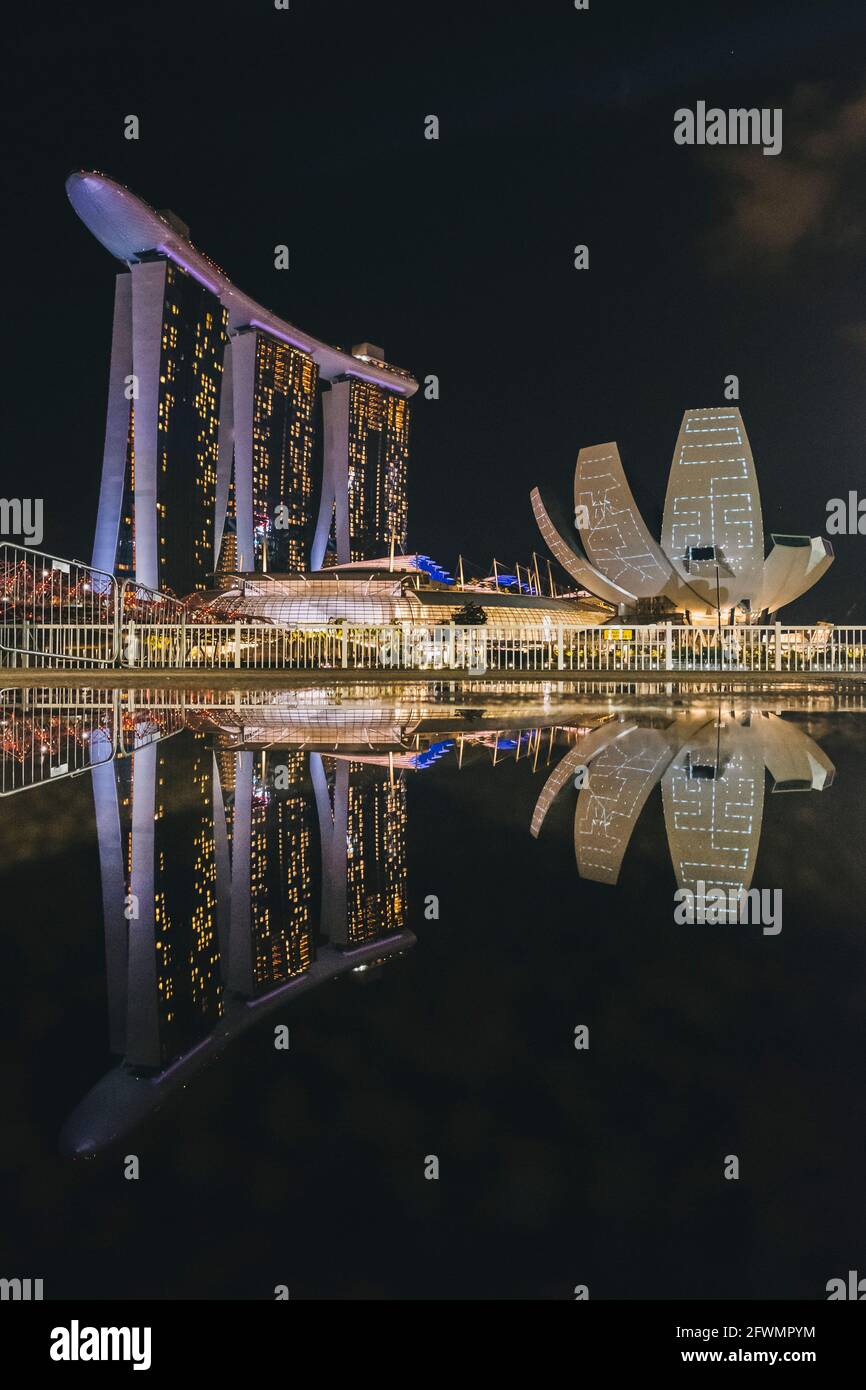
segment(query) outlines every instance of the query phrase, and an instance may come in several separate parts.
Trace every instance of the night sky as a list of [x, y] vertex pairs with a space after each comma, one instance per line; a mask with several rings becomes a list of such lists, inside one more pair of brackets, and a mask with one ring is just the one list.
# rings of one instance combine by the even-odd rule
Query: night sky
[[[410, 544], [452, 567], [459, 550], [481, 565], [544, 554], [527, 499], [533, 484], [557, 489], [568, 502], [577, 448], [615, 438], [651, 525], [658, 526], [673, 445], [684, 408], [722, 404], [724, 376], [735, 372], [762, 490], [765, 529], [823, 534], [828, 499], [866, 488], [862, 441], [866, 432], [866, 8], [857, 2], [731, 4], [592, 1], [590, 12], [576, 12], [571, 0], [524, 3], [374, 3], [293, 0], [287, 13], [265, 0], [152, 2], [138, 7], [30, 6], [8, 38], [6, 190], [16, 218], [7, 230], [6, 345], [10, 359], [2, 495], [45, 496], [45, 548], [63, 556], [90, 557], [102, 453], [115, 263], [72, 213], [63, 180], [75, 168], [98, 168], [189, 223], [192, 237], [246, 292], [311, 333], [344, 347], [368, 338], [418, 377], [440, 376], [441, 400], [416, 399], [410, 472]], [[783, 107], [784, 150], [776, 159], [749, 148], [684, 149], [673, 142], [674, 110], [701, 100], [717, 106]], [[835, 567], [788, 617], [864, 621], [862, 537], [837, 537]], [[432, 113], [442, 122], [439, 142], [424, 140], [424, 120]], [[275, 271], [273, 247], [290, 246], [291, 270]], [[590, 271], [574, 270], [573, 247], [590, 246]], [[140, 116], [140, 141], [124, 140], [124, 116]]]

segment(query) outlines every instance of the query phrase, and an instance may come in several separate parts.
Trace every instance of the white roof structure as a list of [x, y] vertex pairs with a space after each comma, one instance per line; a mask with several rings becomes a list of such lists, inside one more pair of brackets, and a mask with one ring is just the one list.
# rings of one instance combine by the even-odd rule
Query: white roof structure
[[531, 495], [532, 508], [544, 539], [559, 562], [587, 590], [626, 609], [652, 598], [668, 598], [676, 609], [698, 621], [716, 621], [717, 611], [745, 610], [754, 615], [773, 613], [805, 592], [826, 572], [833, 560], [832, 546], [822, 537], [773, 534], [773, 547], [766, 559], [760, 496], [752, 453], [740, 409], [730, 406], [684, 412], [668, 480], [660, 542], [655, 541], [635, 502], [615, 442], [579, 450], [574, 480], [575, 522], [570, 527], [536, 488]]
[[491, 627], [581, 627], [597, 625], [611, 617], [608, 609], [590, 599], [578, 600], [461, 589], [455, 586], [417, 585], [414, 574], [388, 572], [373, 566], [363, 578], [357, 573], [361, 566], [350, 566], [344, 578], [337, 569], [302, 575], [235, 575], [227, 588], [215, 594], [195, 595], [188, 602], [196, 620], [230, 621], [236, 618], [294, 628], [320, 628], [334, 622], [370, 627], [399, 623], [430, 627], [449, 624], [467, 602], [482, 608]]
[[172, 260], [214, 293], [228, 310], [230, 333], [241, 327], [256, 327], [308, 353], [317, 362], [322, 379], [330, 380], [347, 375], [382, 386], [395, 393], [411, 398], [419, 386], [410, 373], [365, 355], [357, 357], [325, 343], [285, 321], [239, 290], [220, 267], [183, 235], [177, 225], [118, 182], [97, 171], [78, 171], [70, 175], [66, 183], [67, 195], [76, 213], [101, 244], [123, 263], [135, 263], [143, 254], [156, 252]]
[[747, 597], [761, 609], [762, 573], [764, 558], [764, 540], [760, 496], [751, 449], [739, 408], [731, 407], [721, 410], [689, 410], [683, 416], [669, 475], [660, 542], [682, 584], [697, 594], [703, 606], [716, 608], [715, 561], [694, 560], [694, 550], [713, 549], [719, 563], [723, 607], [729, 607]]

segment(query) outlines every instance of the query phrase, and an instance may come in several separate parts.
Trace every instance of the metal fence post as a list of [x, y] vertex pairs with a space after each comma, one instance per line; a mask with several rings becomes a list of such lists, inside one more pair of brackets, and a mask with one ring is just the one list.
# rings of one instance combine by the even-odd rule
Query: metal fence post
[[348, 669], [348, 632], [347, 627], [344, 623], [341, 629], [341, 664], [343, 669]]
[[557, 639], [557, 669], [561, 671], [565, 668], [564, 649], [564, 637], [563, 626], [560, 624], [558, 628]]
[[775, 657], [774, 668], [776, 672], [782, 671], [782, 625], [778, 620], [775, 624]]
[[241, 665], [241, 625], [240, 621], [236, 621], [234, 626], [235, 630], [234, 659], [234, 665], [235, 669], [239, 669]]
[[119, 601], [120, 589], [116, 578], [112, 575], [110, 588], [112, 592], [112, 624], [113, 628], [112, 641], [112, 662], [115, 666], [121, 663], [121, 617]]
[[673, 647], [672, 624], [668, 620], [665, 625], [665, 669], [668, 670], [672, 669], [673, 655]]

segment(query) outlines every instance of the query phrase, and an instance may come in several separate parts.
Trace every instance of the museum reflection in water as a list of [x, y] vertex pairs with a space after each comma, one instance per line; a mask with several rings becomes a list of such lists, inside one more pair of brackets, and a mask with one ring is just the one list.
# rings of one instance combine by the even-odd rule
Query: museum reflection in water
[[696, 892], [699, 880], [710, 890], [748, 890], [752, 881], [762, 827], [766, 768], [774, 792], [817, 791], [831, 786], [836, 769], [814, 740], [793, 723], [766, 709], [729, 708], [678, 711], [661, 727], [643, 727], [631, 718], [607, 722], [581, 738], [551, 773], [536, 804], [530, 832], [537, 838], [551, 805], [569, 781], [578, 788], [574, 818], [574, 842], [577, 867], [582, 878], [615, 885], [634, 827], [653, 788], [661, 782], [666, 834], [678, 887]]
[[660, 782], [666, 834], [678, 887], [750, 888], [761, 832], [767, 769], [773, 792], [818, 791], [831, 785], [835, 767], [796, 722], [745, 702], [664, 708], [662, 701], [639, 713], [572, 701], [551, 711], [523, 695], [486, 702], [483, 693], [450, 705], [411, 690], [350, 695], [324, 691], [196, 699], [165, 693], [149, 698], [130, 692], [6, 692], [2, 713], [2, 790], [6, 796], [87, 771], [93, 783], [104, 918], [110, 1049], [120, 1060], [81, 1102], [64, 1128], [63, 1147], [74, 1154], [93, 1154], [127, 1133], [244, 1031], [295, 995], [346, 972], [366, 970], [415, 943], [407, 918], [407, 778], [447, 760], [467, 770], [483, 760], [522, 759], [543, 784], [527, 829], [537, 837], [556, 798], [574, 798], [574, 846], [580, 876], [614, 885], [640, 812]]

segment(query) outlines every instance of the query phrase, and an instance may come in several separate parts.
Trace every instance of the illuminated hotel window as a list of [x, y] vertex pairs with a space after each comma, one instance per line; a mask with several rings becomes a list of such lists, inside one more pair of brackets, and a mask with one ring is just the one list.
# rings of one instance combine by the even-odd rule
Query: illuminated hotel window
[[[213, 564], [213, 538], [218, 442], [218, 417], [224, 346], [227, 339], [227, 312], [213, 293], [171, 261], [164, 261], [163, 314], [156, 403], [158, 440], [156, 521], [157, 525], [158, 585], [181, 594], [209, 587]], [[130, 402], [130, 435], [125, 476], [123, 516], [115, 564], [119, 573], [134, 573], [134, 406]], [[151, 252], [140, 259], [148, 264], [162, 259]]]
[[312, 528], [313, 464], [318, 367], [308, 354], [259, 332], [256, 336], [252, 442], [255, 567], [279, 573], [296, 572], [306, 568]]

